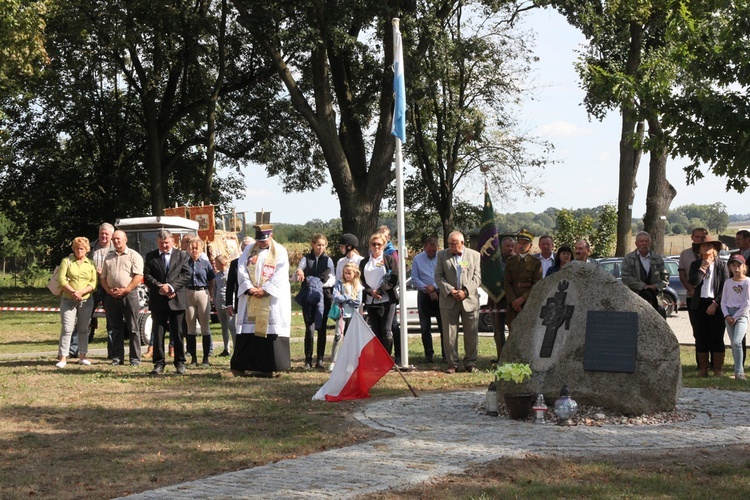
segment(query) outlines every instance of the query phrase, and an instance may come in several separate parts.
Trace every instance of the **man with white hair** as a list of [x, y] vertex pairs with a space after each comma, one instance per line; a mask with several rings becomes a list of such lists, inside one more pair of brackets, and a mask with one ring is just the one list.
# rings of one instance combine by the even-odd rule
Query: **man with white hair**
[[659, 304], [658, 296], [666, 285], [662, 279], [664, 271], [664, 262], [662, 257], [651, 250], [651, 237], [648, 232], [642, 231], [636, 235], [636, 250], [628, 254], [623, 258], [621, 275], [622, 283], [654, 307], [664, 318], [667, 314]]
[[448, 237], [449, 248], [442, 250], [438, 253], [434, 276], [436, 285], [439, 291], [439, 309], [445, 335], [443, 348], [448, 366], [445, 373], [454, 374], [458, 368], [458, 325], [460, 320], [463, 326], [464, 347], [465, 355], [463, 361], [466, 372], [472, 372], [476, 370], [478, 338], [479, 298], [478, 289], [481, 283], [480, 253], [465, 247], [463, 233], [454, 230]]

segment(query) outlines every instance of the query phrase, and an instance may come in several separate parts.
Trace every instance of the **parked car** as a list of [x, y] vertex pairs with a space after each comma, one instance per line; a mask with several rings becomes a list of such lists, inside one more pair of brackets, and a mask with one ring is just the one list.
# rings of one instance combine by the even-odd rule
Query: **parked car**
[[[668, 266], [665, 259], [665, 272], [667, 276], [662, 277], [670, 283], [664, 288], [660, 297], [662, 305], [666, 311], [667, 317], [677, 313], [678, 309], [686, 307], [684, 299], [684, 288], [679, 281], [677, 273], [677, 267]], [[619, 281], [621, 281], [622, 263], [623, 257], [611, 257], [596, 260], [598, 266], [609, 273]], [[678, 285], [683, 289], [683, 298], [681, 303], [678, 292], [672, 286], [672, 268]]]
[[[406, 292], [399, 295], [406, 305], [407, 311], [407, 325], [419, 327], [419, 319], [417, 303], [417, 298], [418, 292], [414, 287], [411, 282], [410, 270], [407, 269]], [[480, 312], [479, 321], [479, 332], [493, 332], [492, 318], [490, 312]], [[488, 311], [488, 295], [480, 286], [479, 290], [480, 304], [483, 311]], [[437, 320], [433, 318], [432, 320], [434, 324]]]
[[679, 278], [678, 267], [678, 260], [674, 259], [665, 259], [665, 268], [669, 274], [669, 287], [677, 293], [678, 298], [677, 303], [678, 309], [687, 309], [686, 300], [686, 290]]

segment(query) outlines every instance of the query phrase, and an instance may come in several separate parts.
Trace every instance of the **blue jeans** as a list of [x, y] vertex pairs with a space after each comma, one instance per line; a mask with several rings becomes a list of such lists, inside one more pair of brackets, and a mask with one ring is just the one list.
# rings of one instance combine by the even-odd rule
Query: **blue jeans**
[[[728, 322], [726, 324], [727, 331], [731, 344], [731, 348], [734, 361], [734, 372], [735, 376], [744, 374], [743, 357], [743, 349], [742, 342], [746, 334], [748, 323], [748, 318], [744, 316], [737, 320], [735, 324], [730, 326]], [[739, 308], [734, 308], [728, 307], [727, 310], [730, 315], [734, 315]]]
[[79, 302], [64, 296], [61, 299], [60, 310], [62, 326], [58, 354], [59, 357], [68, 357], [70, 349], [71, 338], [74, 331], [78, 332], [79, 348], [81, 354], [86, 354], [88, 350], [88, 328], [89, 320], [94, 303], [93, 299], [90, 294], [89, 299]]
[[225, 351], [229, 351], [229, 339], [231, 334], [232, 345], [234, 346], [236, 335], [236, 325], [234, 321], [234, 317], [229, 317], [227, 311], [222, 306], [217, 304], [216, 309], [217, 315], [221, 326], [223, 343]]

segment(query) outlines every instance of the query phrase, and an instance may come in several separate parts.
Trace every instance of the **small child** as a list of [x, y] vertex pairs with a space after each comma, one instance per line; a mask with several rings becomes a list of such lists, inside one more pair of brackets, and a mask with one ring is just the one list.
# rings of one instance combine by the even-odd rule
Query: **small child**
[[721, 306], [726, 325], [728, 335], [730, 339], [732, 352], [734, 360], [734, 372], [736, 380], [747, 380], [744, 373], [742, 341], [746, 333], [750, 311], [750, 278], [746, 277], [747, 270], [745, 258], [740, 254], [735, 254], [729, 257], [728, 266], [731, 278], [725, 282], [722, 295]]
[[224, 349], [218, 356], [230, 356], [229, 343], [229, 337], [231, 332], [232, 344], [234, 345], [236, 330], [233, 318], [230, 318], [227, 311], [226, 296], [226, 285], [227, 277], [226, 270], [229, 262], [225, 256], [221, 255], [215, 258], [214, 264], [216, 272], [213, 282], [213, 286], [212, 295], [216, 312], [221, 326]]
[[[360, 280], [360, 271], [358, 265], [353, 262], [349, 262], [344, 265], [342, 272], [342, 278], [336, 284], [333, 289], [333, 301], [338, 304], [341, 310], [341, 318], [336, 321], [335, 335], [332, 348], [332, 361], [328, 368], [329, 372], [333, 370], [337, 356], [338, 344], [345, 335], [351, 320], [352, 314], [360, 308], [362, 301], [363, 287]], [[342, 333], [341, 326], [342, 320], [344, 324], [344, 328]]]

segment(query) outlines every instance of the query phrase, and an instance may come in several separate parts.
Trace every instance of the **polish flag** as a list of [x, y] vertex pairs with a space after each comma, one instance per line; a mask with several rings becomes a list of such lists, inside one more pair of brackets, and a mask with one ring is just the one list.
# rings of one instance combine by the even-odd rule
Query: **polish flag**
[[369, 389], [383, 377], [395, 364], [386, 350], [372, 332], [361, 315], [355, 311], [352, 318], [332, 372], [329, 379], [312, 398], [314, 400], [339, 401], [365, 398], [369, 398]]

